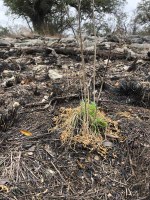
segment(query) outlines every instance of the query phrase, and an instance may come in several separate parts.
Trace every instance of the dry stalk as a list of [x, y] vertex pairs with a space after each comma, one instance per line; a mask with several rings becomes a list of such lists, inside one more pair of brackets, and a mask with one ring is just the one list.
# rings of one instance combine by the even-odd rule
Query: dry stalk
[[[85, 106], [85, 112], [86, 110], [85, 114], [83, 126], [85, 126], [86, 131], [88, 132], [88, 120], [89, 122], [88, 115], [87, 102], [87, 98], [88, 94], [86, 86], [86, 74], [85, 65], [84, 58], [84, 54], [83, 50], [84, 52], [83, 41], [82, 37], [81, 22], [81, 0], [77, 0], [78, 8], [78, 29], [80, 30], [78, 30], [80, 45], [81, 56], [82, 64], [82, 69], [83, 85], [83, 91]], [[89, 103], [89, 98], [88, 101]]]
[[96, 55], [97, 51], [96, 53], [97, 43], [96, 32], [95, 21], [95, 17], [94, 10], [95, 0], [93, 0], [93, 31], [95, 39], [94, 50], [94, 55], [93, 70], [93, 99], [95, 103], [95, 87], [96, 83], [95, 79], [96, 75]]
[[84, 60], [83, 45], [82, 33], [81, 26], [81, 0], [77, 0], [78, 6], [78, 19], [79, 33], [80, 47], [81, 54], [82, 66], [82, 72], [83, 80], [83, 84], [84, 92], [83, 90], [84, 94], [84, 101], [86, 101], [86, 79], [85, 64]]
[[97, 100], [97, 103], [99, 101], [102, 91], [102, 90], [104, 83], [106, 75], [106, 74], [108, 67], [111, 56], [111, 45], [110, 45], [108, 58], [106, 66], [102, 79], [102, 81], [100, 89]]

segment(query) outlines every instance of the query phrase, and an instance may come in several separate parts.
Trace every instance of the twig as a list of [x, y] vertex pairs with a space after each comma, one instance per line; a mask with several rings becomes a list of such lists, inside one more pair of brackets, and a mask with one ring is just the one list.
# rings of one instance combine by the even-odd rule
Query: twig
[[127, 144], [128, 156], [130, 165], [132, 173], [132, 176], [135, 176], [135, 172], [133, 168], [133, 164], [129, 150], [129, 148]]
[[124, 186], [128, 186], [126, 185], [128, 184], [120, 182], [110, 178], [111, 177], [106, 177], [112, 181]]
[[102, 79], [102, 81], [99, 93], [97, 100], [98, 102], [99, 100], [102, 92], [103, 84], [104, 86], [104, 81], [108, 67], [109, 61], [110, 61], [111, 53], [111, 45], [110, 45], [108, 58], [106, 66]]
[[36, 102], [34, 103], [30, 103], [25, 105], [24, 107], [26, 108], [30, 108], [40, 106], [46, 105], [48, 102]]
[[18, 160], [17, 169], [16, 182], [18, 182], [19, 178], [19, 174], [20, 162], [21, 156], [21, 152], [19, 152]]
[[63, 177], [60, 172], [52, 161], [51, 160], [51, 164], [52, 164], [54, 168], [57, 172], [64, 183], [66, 182], [64, 178]]
[[95, 39], [94, 50], [94, 55], [93, 70], [93, 99], [95, 103], [95, 86], [96, 84], [95, 85], [96, 81], [95, 79], [96, 75], [96, 61], [97, 47], [96, 31], [95, 24], [95, 19], [94, 10], [95, 0], [93, 0], [93, 30]]
[[72, 98], [79, 98], [79, 95], [77, 94], [73, 94], [71, 95], [59, 97], [54, 97], [50, 100], [49, 104], [48, 102], [38, 102], [26, 104], [24, 107], [26, 108], [30, 108], [34, 107], [43, 106], [47, 104], [48, 104], [48, 106], [48, 107], [42, 109], [46, 109], [54, 102], [62, 100], [68, 100]]
[[78, 18], [79, 32], [80, 46], [81, 55], [82, 63], [82, 69], [83, 83], [84, 93], [84, 97], [85, 107], [86, 105], [86, 75], [85, 68], [84, 55], [83, 50], [84, 52], [83, 47], [83, 42], [82, 35], [81, 31], [82, 33], [81, 26], [81, 0], [79, 0], [77, 1], [78, 5]]

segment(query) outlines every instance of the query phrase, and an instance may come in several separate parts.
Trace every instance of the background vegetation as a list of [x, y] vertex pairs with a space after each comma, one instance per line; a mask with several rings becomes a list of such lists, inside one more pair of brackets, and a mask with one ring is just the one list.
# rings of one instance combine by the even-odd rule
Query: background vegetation
[[[68, 31], [73, 29], [76, 30], [78, 29], [78, 1], [76, 0], [21, 0], [4, 0], [4, 5], [8, 7], [11, 14], [14, 14], [25, 19], [31, 29], [37, 33], [42, 34], [48, 34], [52, 35], [61, 34]], [[96, 33], [96, 35], [111, 33], [126, 34], [128, 33], [133, 34], [150, 34], [150, 0], [143, 0], [138, 4], [136, 9], [133, 13], [131, 19], [129, 17], [125, 11], [124, 13], [124, 7], [126, 3], [126, 0], [95, 0], [94, 7]], [[93, 22], [92, 15], [93, 11], [92, 8], [93, 4], [91, 0], [81, 0], [81, 9], [80, 7], [81, 15], [81, 19], [82, 29], [84, 33], [91, 34], [93, 33]], [[4, 34], [9, 32], [8, 27], [0, 27], [0, 34]]]

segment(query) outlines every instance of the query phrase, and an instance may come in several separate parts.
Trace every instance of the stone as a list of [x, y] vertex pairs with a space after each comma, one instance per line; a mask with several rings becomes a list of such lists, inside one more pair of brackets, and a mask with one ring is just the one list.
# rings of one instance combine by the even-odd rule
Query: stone
[[33, 66], [33, 71], [35, 79], [39, 81], [45, 80], [48, 76], [48, 69], [47, 65], [38, 65], [34, 67]]
[[46, 172], [47, 175], [54, 175], [55, 173], [56, 172], [51, 169], [47, 169]]
[[110, 49], [110, 45], [112, 50], [113, 49], [116, 47], [116, 43], [108, 42], [101, 42], [103, 43], [98, 43], [97, 46], [98, 50], [109, 50]]
[[20, 103], [18, 102], [14, 102], [13, 104], [13, 108], [18, 108], [20, 105]]
[[90, 51], [94, 51], [94, 45], [88, 47], [86, 47], [85, 50]]
[[5, 40], [0, 39], [0, 47], [9, 47], [14, 46], [12, 44]]
[[109, 34], [108, 34], [106, 38], [107, 38], [107, 41], [112, 42], [119, 43], [120, 41], [119, 37], [115, 35]]
[[22, 42], [15, 43], [15, 47], [27, 47], [28, 46], [29, 47], [30, 46], [43, 45], [44, 43], [45, 42], [40, 39], [27, 39]]
[[102, 143], [104, 147], [111, 148], [114, 146], [113, 143], [107, 140], [104, 140], [106, 141], [102, 141], [104, 142]]
[[100, 159], [100, 157], [96, 155], [94, 158], [94, 160], [99, 161]]
[[63, 64], [62, 67], [62, 69], [68, 70], [68, 68], [69, 68], [67, 64]]
[[145, 63], [144, 60], [139, 59], [139, 61], [138, 59], [136, 63], [139, 64], [144, 64]]
[[111, 60], [106, 59], [105, 61], [104, 59], [104, 64], [106, 65], [112, 63]]
[[115, 51], [116, 51], [120, 53], [124, 53], [124, 49], [122, 48], [117, 47], [116, 49], [115, 47]]
[[129, 37], [128, 35], [128, 41], [129, 39], [131, 44], [132, 43], [142, 44], [144, 40], [143, 39], [141, 36], [137, 35], [130, 35]]
[[12, 78], [10, 77], [14, 76], [15, 72], [16, 71], [8, 70], [4, 70], [1, 74], [3, 78]]
[[53, 80], [60, 79], [64, 76], [60, 74], [59, 75], [58, 70], [56, 70], [50, 69], [48, 72], [48, 74], [49, 78]]
[[16, 83], [16, 79], [15, 76], [10, 77], [12, 78], [5, 79], [3, 83], [1, 85], [4, 87], [11, 87]]
[[35, 62], [37, 66], [33, 68], [36, 69], [40, 68], [43, 64], [43, 60], [42, 56], [38, 56], [34, 58]]
[[112, 198], [113, 197], [111, 193], [108, 193], [107, 197], [110, 198]]
[[124, 65], [123, 69], [127, 71], [128, 71], [128, 70], [130, 66]]
[[150, 36], [144, 36], [143, 39], [143, 41], [150, 44]]
[[140, 51], [142, 50], [146, 50], [145, 51], [150, 49], [150, 44], [146, 43], [143, 44], [133, 43], [130, 45], [130, 48], [133, 48]]
[[48, 101], [49, 100], [49, 96], [47, 96], [45, 95], [42, 100], [41, 102], [44, 103]]
[[47, 67], [46, 65], [35, 65], [37, 66], [33, 67], [33, 71], [37, 73], [38, 72], [40, 72], [48, 68]]
[[84, 44], [84, 48], [92, 48], [90, 47], [94, 48], [95, 42], [90, 40], [85, 40], [83, 44]]
[[67, 38], [63, 38], [59, 41], [61, 42], [64, 43], [70, 43], [68, 44], [72, 43], [76, 43], [76, 39], [73, 37], [69, 37]]
[[126, 47], [124, 47], [124, 53], [126, 56], [126, 60], [129, 60], [132, 56], [132, 58], [136, 57], [137, 54], [132, 50]]
[[148, 51], [147, 54], [148, 57], [150, 57], [150, 51]]

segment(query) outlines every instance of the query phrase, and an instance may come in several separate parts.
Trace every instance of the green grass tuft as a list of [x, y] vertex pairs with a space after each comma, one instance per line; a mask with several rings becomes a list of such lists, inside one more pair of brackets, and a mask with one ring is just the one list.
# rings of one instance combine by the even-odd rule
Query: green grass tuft
[[92, 131], [97, 134], [104, 134], [105, 131], [108, 125], [108, 123], [104, 120], [106, 119], [100, 118], [97, 114], [97, 107], [96, 103], [93, 102], [89, 103], [87, 101], [86, 106], [84, 101], [82, 101], [80, 105], [81, 107], [81, 116], [83, 120], [87, 114], [88, 115], [89, 123], [89, 129], [90, 127]]

